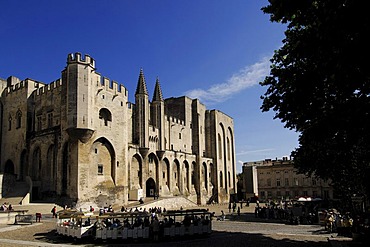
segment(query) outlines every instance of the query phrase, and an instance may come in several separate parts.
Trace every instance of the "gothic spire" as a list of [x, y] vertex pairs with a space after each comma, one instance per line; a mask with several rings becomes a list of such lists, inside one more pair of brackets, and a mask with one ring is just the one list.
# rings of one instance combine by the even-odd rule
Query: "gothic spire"
[[154, 93], [152, 102], [157, 101], [163, 101], [162, 91], [160, 85], [159, 78], [157, 77], [155, 85]]
[[142, 67], [140, 70], [140, 74], [138, 80], [138, 82], [135, 95], [138, 94], [144, 94], [148, 95], [148, 93], [147, 89], [144, 75]]

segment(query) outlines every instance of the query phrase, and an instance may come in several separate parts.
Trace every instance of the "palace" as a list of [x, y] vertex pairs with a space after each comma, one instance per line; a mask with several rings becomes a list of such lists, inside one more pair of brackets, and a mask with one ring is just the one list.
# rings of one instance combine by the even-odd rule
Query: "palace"
[[49, 196], [63, 196], [78, 202], [104, 202], [112, 204], [120, 204], [146, 197], [161, 196], [182, 196], [198, 204], [204, 204], [210, 202], [228, 202], [231, 195], [236, 193], [236, 169], [233, 119], [218, 110], [209, 110], [197, 99], [191, 99], [187, 96], [164, 99], [159, 80], [156, 80], [151, 102], [143, 71], [140, 70], [135, 96], [135, 103], [128, 102], [128, 91], [123, 85], [102, 76], [96, 71], [95, 60], [88, 55], [83, 56], [79, 53], [68, 55], [66, 68], [61, 71], [61, 78], [48, 84], [27, 78], [22, 80], [12, 76], [6, 80], [0, 79], [0, 106], [1, 120], [0, 139], [1, 173], [0, 180], [1, 192], [0, 196], [5, 197], [21, 183], [26, 184], [29, 200], [43, 199]]

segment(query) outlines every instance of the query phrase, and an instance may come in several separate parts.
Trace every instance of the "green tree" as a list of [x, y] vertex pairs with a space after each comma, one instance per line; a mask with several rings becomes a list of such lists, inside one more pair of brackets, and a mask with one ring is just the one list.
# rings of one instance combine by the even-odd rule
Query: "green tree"
[[366, 1], [346, 0], [270, 0], [268, 5], [262, 9], [265, 14], [269, 14], [272, 22], [282, 23], [286, 25], [285, 38], [280, 49], [276, 50], [271, 60], [271, 73], [260, 84], [267, 87], [266, 93], [262, 96], [263, 102], [261, 107], [262, 111], [275, 110], [275, 117], [281, 120], [286, 127], [299, 132], [299, 147], [292, 152], [296, 167], [303, 173], [314, 174], [325, 179], [332, 179], [334, 186], [346, 196], [370, 194], [370, 37], [370, 16], [368, 12], [370, 3]]

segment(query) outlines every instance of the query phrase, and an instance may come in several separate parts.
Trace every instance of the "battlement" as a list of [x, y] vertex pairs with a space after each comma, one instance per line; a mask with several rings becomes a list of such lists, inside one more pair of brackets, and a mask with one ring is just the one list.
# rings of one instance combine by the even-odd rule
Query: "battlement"
[[17, 83], [13, 85], [8, 85], [6, 89], [5, 87], [4, 93], [5, 91], [5, 96], [8, 96], [14, 94], [23, 93], [23, 91], [31, 90], [32, 91], [35, 89], [39, 88], [41, 86], [42, 88], [45, 84], [41, 82], [33, 80], [33, 79], [28, 78], [26, 79]]
[[172, 116], [167, 116], [167, 120], [172, 124], [178, 124], [180, 125], [185, 126], [185, 121]]
[[102, 77], [101, 84], [102, 87], [104, 87], [105, 91], [109, 91], [114, 93], [116, 94], [120, 93], [127, 97], [127, 93], [128, 93], [126, 88], [121, 84], [117, 82], [106, 77]]
[[84, 57], [81, 56], [81, 53], [77, 52], [76, 53], [72, 53], [68, 54], [67, 61], [68, 64], [76, 63], [80, 63], [92, 66], [94, 69], [95, 67], [95, 60], [92, 58], [87, 54], [86, 53]]
[[61, 79], [58, 79], [50, 83], [43, 86], [44, 87], [39, 87], [36, 91], [36, 95], [40, 95], [45, 94], [49, 92], [51, 92], [56, 89], [60, 87], [61, 87], [62, 83]]

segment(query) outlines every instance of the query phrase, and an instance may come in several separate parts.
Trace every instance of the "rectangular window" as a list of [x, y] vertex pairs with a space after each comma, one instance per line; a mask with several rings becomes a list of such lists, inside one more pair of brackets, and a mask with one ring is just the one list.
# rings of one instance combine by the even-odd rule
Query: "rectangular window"
[[314, 178], [312, 178], [312, 184], [314, 187], [317, 183], [316, 179]]
[[288, 197], [290, 196], [290, 191], [285, 191], [285, 196]]
[[54, 127], [53, 126], [53, 113], [48, 113], [47, 118], [48, 123], [47, 121], [48, 128]]
[[271, 179], [269, 179], [271, 178], [267, 179], [267, 186], [271, 186]]
[[298, 178], [294, 178], [294, 185], [298, 186], [299, 185]]
[[282, 186], [281, 185], [280, 179], [277, 179], [276, 182], [276, 186], [278, 187]]
[[36, 130], [39, 131], [42, 129], [42, 119], [41, 115], [36, 117], [38, 118], [37, 119]]
[[281, 197], [281, 191], [277, 191], [276, 194], [277, 197]]
[[165, 172], [163, 172], [163, 180], [165, 177]]
[[289, 178], [285, 178], [285, 186], [289, 186]]
[[98, 175], [103, 175], [103, 164], [98, 164]]
[[308, 196], [308, 192], [307, 191], [303, 191], [303, 196]]

